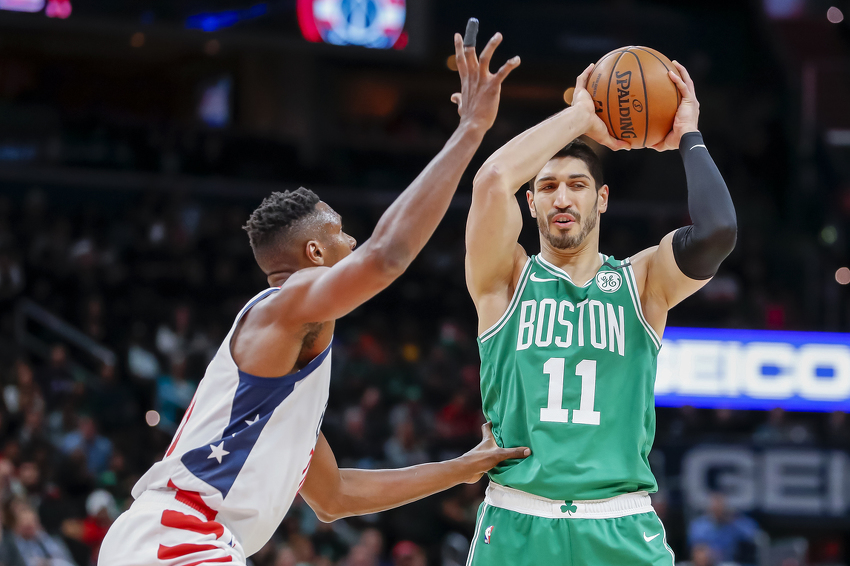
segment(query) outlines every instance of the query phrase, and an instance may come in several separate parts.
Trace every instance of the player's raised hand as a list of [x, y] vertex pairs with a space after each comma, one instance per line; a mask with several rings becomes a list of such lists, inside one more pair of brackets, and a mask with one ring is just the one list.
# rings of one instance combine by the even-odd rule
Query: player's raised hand
[[489, 129], [494, 122], [497, 114], [502, 82], [520, 63], [520, 58], [516, 56], [509, 60], [495, 73], [491, 73], [489, 68], [493, 53], [502, 40], [502, 34], [496, 33], [487, 44], [481, 53], [480, 60], [476, 53], [473, 34], [471, 45], [465, 45], [461, 34], [455, 34], [454, 40], [456, 61], [461, 81], [461, 92], [453, 94], [451, 98], [458, 106], [458, 112], [462, 121]]
[[501, 462], [508, 459], [524, 459], [532, 453], [528, 447], [508, 448], [502, 448], [498, 446], [492, 432], [492, 424], [488, 422], [482, 425], [482, 441], [474, 448], [460, 458], [468, 462], [471, 474], [465, 483], [476, 483], [482, 475]]
[[667, 74], [679, 90], [682, 98], [676, 113], [672, 129], [665, 139], [651, 147], [657, 151], [663, 151], [677, 149], [682, 135], [689, 132], [698, 131], [699, 103], [695, 94], [694, 84], [686, 68], [675, 60], [673, 64], [679, 72], [681, 77], [672, 71]]
[[587, 121], [587, 127], [585, 134], [596, 142], [613, 150], [630, 149], [631, 147], [629, 143], [615, 138], [609, 132], [607, 127], [600, 117], [596, 113], [595, 104], [590, 94], [587, 89], [587, 83], [595, 64], [591, 64], [577, 77], [572, 102], [572, 107], [577, 109], [584, 114]]

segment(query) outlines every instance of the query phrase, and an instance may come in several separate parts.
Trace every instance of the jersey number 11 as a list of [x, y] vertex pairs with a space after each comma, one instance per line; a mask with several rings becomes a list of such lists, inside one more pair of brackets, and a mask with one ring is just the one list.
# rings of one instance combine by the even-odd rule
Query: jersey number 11
[[583, 360], [577, 364], [575, 373], [582, 378], [581, 395], [579, 409], [572, 409], [572, 422], [569, 418], [570, 409], [562, 408], [565, 370], [565, 358], [550, 358], [543, 366], [544, 373], [549, 375], [548, 400], [548, 406], [540, 409], [540, 420], [544, 422], [553, 422], [595, 425], [600, 425], [600, 412], [594, 410], [597, 361], [593, 360]]

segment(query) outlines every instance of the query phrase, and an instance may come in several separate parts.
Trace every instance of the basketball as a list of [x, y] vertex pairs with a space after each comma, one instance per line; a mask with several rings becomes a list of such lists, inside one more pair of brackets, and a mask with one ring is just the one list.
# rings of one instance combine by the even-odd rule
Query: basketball
[[586, 87], [594, 101], [597, 113], [604, 122], [613, 137], [629, 142], [634, 149], [651, 146], [663, 140], [672, 128], [674, 119], [681, 97], [678, 89], [668, 76], [668, 71], [678, 72], [668, 58], [654, 49], [638, 46], [629, 46], [612, 51], [601, 58], [594, 67]]

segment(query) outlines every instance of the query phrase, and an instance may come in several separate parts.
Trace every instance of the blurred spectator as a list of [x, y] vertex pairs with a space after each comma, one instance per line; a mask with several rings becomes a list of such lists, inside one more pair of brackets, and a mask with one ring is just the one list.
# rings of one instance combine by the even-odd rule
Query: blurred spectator
[[100, 368], [99, 379], [92, 385], [88, 400], [90, 409], [100, 426], [106, 430], [118, 430], [133, 422], [138, 416], [137, 406], [128, 387], [121, 383], [116, 374], [117, 369], [114, 365], [103, 363]]
[[131, 341], [127, 353], [127, 365], [131, 376], [145, 380], [153, 380], [160, 374], [160, 365], [156, 356], [146, 344], [147, 332], [146, 326], [140, 321], [136, 321], [132, 327]]
[[50, 444], [45, 425], [44, 414], [41, 409], [30, 409], [26, 414], [23, 422], [18, 432], [18, 438], [22, 452], [29, 456], [37, 454], [47, 449]]
[[679, 562], [683, 566], [736, 566], [736, 563], [728, 562], [718, 562], [716, 553], [708, 544], [696, 544], [691, 551], [690, 561]]
[[784, 444], [788, 443], [795, 444], [805, 444], [814, 442], [814, 434], [804, 422], [789, 423], [786, 411], [781, 408], [774, 408], [769, 413], [769, 418], [767, 422], [757, 428], [753, 436], [753, 441], [757, 444], [763, 445]]
[[48, 366], [42, 369], [36, 374], [36, 378], [46, 399], [48, 411], [53, 411], [59, 408], [64, 402], [70, 398], [76, 388], [76, 382], [68, 366], [68, 356], [66, 348], [60, 344], [56, 344], [51, 348]]
[[727, 506], [725, 497], [719, 493], [715, 493], [711, 495], [708, 512], [692, 521], [688, 530], [688, 542], [692, 552], [703, 544], [710, 551], [707, 555], [700, 550], [698, 559], [693, 560], [696, 565], [698, 561], [713, 560], [707, 564], [714, 564], [718, 562], [736, 562], [742, 564], [755, 564], [755, 544], [759, 526], [752, 519], [736, 513]]
[[429, 462], [429, 457], [418, 434], [415, 429], [412, 419], [408, 417], [401, 420], [395, 425], [393, 436], [384, 443], [384, 453], [388, 466], [398, 468]]
[[392, 552], [393, 566], [426, 566], [427, 562], [425, 553], [418, 545], [410, 541], [401, 541], [395, 545]]
[[825, 424], [823, 435], [826, 444], [831, 447], [838, 448], [845, 448], [850, 447], [850, 422], [848, 424], [847, 413], [840, 411], [833, 411], [829, 416]]
[[44, 410], [44, 402], [40, 388], [35, 381], [33, 372], [29, 363], [22, 359], [18, 359], [15, 363], [13, 373], [13, 381], [5, 386], [3, 390], [3, 399], [6, 407], [12, 417], [16, 418], [32, 409]]
[[119, 510], [113, 497], [107, 490], [99, 489], [91, 493], [86, 500], [86, 509], [87, 515], [83, 522], [79, 539], [91, 549], [91, 563], [96, 565], [100, 546], [109, 528], [118, 516]]
[[76, 566], [67, 548], [59, 537], [53, 537], [47, 534], [42, 527], [35, 511], [28, 505], [22, 502], [16, 502], [12, 506], [14, 541], [17, 549], [27, 566]]
[[81, 452], [84, 456], [88, 471], [96, 476], [107, 470], [112, 452], [112, 443], [106, 438], [98, 433], [97, 427], [93, 418], [87, 415], [81, 415], [79, 420], [77, 429], [67, 434], [63, 439], [60, 447], [63, 453], [67, 455]]
[[171, 434], [175, 432], [184, 412], [188, 407], [196, 390], [197, 384], [189, 381], [185, 376], [186, 368], [185, 359], [173, 359], [171, 363], [171, 373], [160, 375], [157, 380], [156, 397], [155, 405], [160, 415], [161, 420], [159, 426], [165, 431]]
[[480, 427], [483, 421], [480, 408], [476, 406], [479, 402], [476, 398], [474, 403], [466, 391], [457, 391], [449, 403], [443, 407], [436, 417], [436, 430], [441, 441], [440, 446], [442, 450], [447, 452], [454, 451], [458, 452], [478, 438], [480, 434]]
[[22, 291], [25, 285], [24, 271], [19, 260], [5, 251], [0, 251], [0, 301], [10, 300]]

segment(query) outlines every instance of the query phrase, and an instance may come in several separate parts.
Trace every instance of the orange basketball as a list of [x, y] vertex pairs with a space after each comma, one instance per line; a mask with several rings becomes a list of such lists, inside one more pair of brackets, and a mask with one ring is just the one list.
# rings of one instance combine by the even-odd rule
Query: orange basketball
[[672, 128], [675, 114], [681, 99], [679, 91], [668, 75], [668, 71], [678, 72], [667, 57], [649, 47], [629, 46], [612, 51], [601, 58], [593, 68], [587, 87], [596, 107], [596, 112], [605, 123], [613, 137], [629, 142], [634, 149], [650, 146], [663, 140]]

